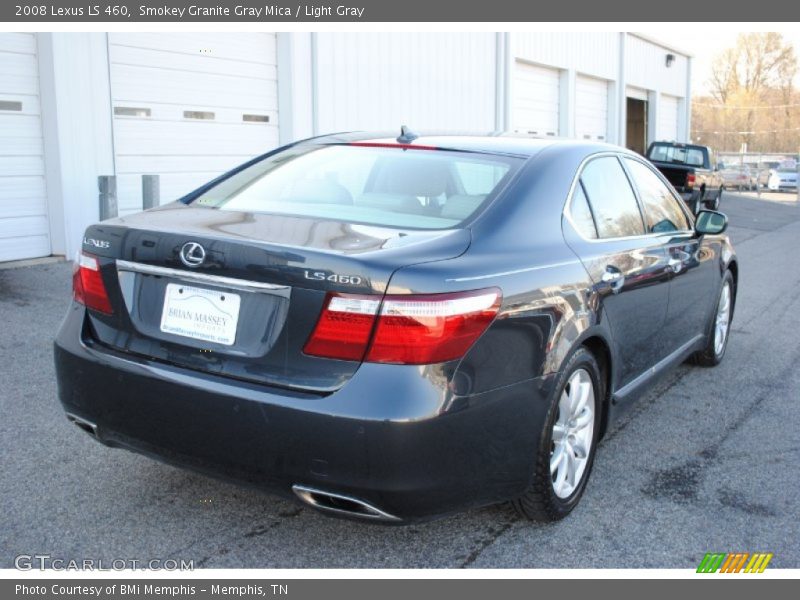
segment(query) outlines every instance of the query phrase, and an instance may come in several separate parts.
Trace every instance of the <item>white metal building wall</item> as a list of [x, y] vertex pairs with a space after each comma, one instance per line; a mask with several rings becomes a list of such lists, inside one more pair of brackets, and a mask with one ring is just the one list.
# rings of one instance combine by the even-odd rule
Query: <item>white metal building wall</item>
[[109, 52], [114, 129], [114, 144], [120, 214], [141, 210], [141, 174], [160, 174], [161, 203], [173, 200], [230, 168], [278, 145], [276, 35], [267, 33], [177, 34], [110, 33]]
[[0, 33], [0, 261], [5, 261], [50, 255], [50, 245], [43, 151], [42, 123], [40, 105], [36, 39], [33, 33]]
[[563, 69], [572, 69], [587, 75], [608, 80], [616, 80], [619, 68], [619, 34], [612, 32], [516, 32], [511, 34], [511, 50], [514, 57], [522, 60]]
[[576, 76], [575, 94], [575, 138], [596, 141], [606, 141], [608, 134], [609, 84], [605, 80], [580, 75]]
[[[687, 88], [688, 58], [670, 49], [635, 35], [628, 35], [626, 50], [626, 79], [627, 85], [650, 90], [655, 90], [678, 97], [687, 97]], [[666, 54], [671, 54], [676, 58], [670, 67], [666, 66]]]
[[515, 132], [543, 136], [559, 136], [560, 72], [556, 69], [530, 64], [517, 59], [514, 70], [512, 109], [512, 127]]
[[314, 35], [315, 77], [315, 132], [320, 133], [358, 129], [398, 131], [401, 124], [406, 124], [417, 130], [454, 130], [489, 131], [495, 129], [496, 91], [496, 61], [497, 39], [494, 33], [319, 33]]
[[672, 96], [662, 94], [659, 101], [659, 110], [657, 136], [657, 140], [678, 141], [678, 124], [679, 98]]

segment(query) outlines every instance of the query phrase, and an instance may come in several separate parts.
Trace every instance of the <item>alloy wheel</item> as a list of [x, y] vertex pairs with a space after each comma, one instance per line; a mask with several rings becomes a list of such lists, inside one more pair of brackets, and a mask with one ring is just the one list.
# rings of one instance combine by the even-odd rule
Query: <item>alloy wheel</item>
[[551, 442], [550, 470], [554, 493], [560, 498], [567, 498], [575, 492], [585, 474], [593, 441], [595, 414], [595, 393], [592, 379], [586, 370], [578, 369], [570, 377], [559, 399], [558, 414], [552, 429]]
[[714, 346], [714, 351], [717, 356], [721, 355], [724, 350], [728, 335], [730, 319], [731, 297], [731, 289], [730, 284], [726, 281], [723, 286], [720, 297], [715, 323]]

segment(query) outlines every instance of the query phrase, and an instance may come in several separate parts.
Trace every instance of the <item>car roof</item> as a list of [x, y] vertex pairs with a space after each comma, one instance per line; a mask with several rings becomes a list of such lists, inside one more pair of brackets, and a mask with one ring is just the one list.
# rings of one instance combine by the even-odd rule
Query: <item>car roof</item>
[[537, 137], [506, 132], [493, 132], [480, 134], [466, 133], [421, 133], [409, 143], [399, 143], [397, 137], [398, 132], [344, 132], [320, 136], [303, 141], [307, 143], [324, 144], [349, 144], [402, 145], [411, 148], [415, 146], [451, 150], [510, 155], [528, 158], [534, 156], [546, 148], [558, 147], [571, 148], [583, 147], [589, 152], [612, 151], [627, 151], [623, 148], [609, 144], [598, 142], [591, 142], [553, 137]]

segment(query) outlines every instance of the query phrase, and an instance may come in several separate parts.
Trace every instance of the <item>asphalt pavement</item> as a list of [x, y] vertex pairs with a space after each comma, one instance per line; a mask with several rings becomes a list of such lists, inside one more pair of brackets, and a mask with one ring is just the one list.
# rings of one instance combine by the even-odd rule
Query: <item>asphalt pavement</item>
[[800, 567], [800, 420], [800, 340], [800, 208], [795, 202], [758, 200], [726, 192], [721, 208], [731, 219], [730, 233], [740, 257], [740, 287], [728, 353], [722, 365], [713, 369], [683, 366], [660, 382], [601, 442], [589, 486], [579, 507], [563, 522], [545, 525], [521, 521], [508, 506], [494, 506], [419, 525], [390, 527], [333, 519], [286, 500], [165, 465], [125, 451], [105, 448], [67, 422], [57, 401], [52, 361], [52, 340], [70, 299], [70, 266], [64, 263], [0, 270], [0, 567], [12, 567], [17, 554], [45, 554], [62, 559], [193, 560], [196, 568], [283, 567], [452, 567], [695, 567], [706, 552], [773, 552], [771, 567]]

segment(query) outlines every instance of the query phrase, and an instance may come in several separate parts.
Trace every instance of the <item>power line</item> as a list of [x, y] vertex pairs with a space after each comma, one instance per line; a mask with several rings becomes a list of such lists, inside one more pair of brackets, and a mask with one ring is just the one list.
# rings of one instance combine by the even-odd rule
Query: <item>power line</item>
[[772, 109], [791, 108], [800, 107], [800, 103], [783, 104], [775, 105], [764, 105], [742, 106], [730, 106], [725, 104], [709, 103], [705, 103], [693, 100], [692, 103], [696, 106], [734, 110], [751, 110]]
[[694, 130], [693, 133], [712, 134], [720, 135], [725, 134], [748, 135], [776, 133], [795, 131], [800, 131], [800, 127], [793, 128], [788, 128], [769, 130], [747, 131], [723, 131], [701, 130]]

